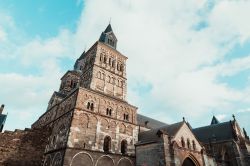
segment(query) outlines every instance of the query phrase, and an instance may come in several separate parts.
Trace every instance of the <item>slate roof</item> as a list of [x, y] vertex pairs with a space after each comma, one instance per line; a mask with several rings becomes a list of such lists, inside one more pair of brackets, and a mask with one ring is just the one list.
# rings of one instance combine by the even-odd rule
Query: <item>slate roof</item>
[[219, 124], [220, 123], [216, 117], [214, 115], [211, 122], [211, 125], [215, 124]]
[[55, 90], [54, 94], [59, 97], [62, 98], [66, 97], [68, 95], [64, 94], [61, 94], [63, 93], [57, 92]]
[[158, 131], [160, 131], [170, 136], [175, 136], [175, 135], [179, 130], [181, 127], [185, 122], [182, 121], [182, 122], [175, 123], [170, 125], [166, 125], [158, 128], [152, 129], [148, 131], [146, 131], [139, 133], [139, 138], [138, 138], [140, 142], [144, 142], [157, 141], [159, 138], [157, 134]]
[[151, 129], [158, 128], [164, 126], [168, 125], [167, 124], [154, 119], [148, 117], [140, 114], [137, 114], [137, 124], [143, 127], [145, 127]]
[[80, 70], [68, 70], [61, 78], [61, 80], [69, 73], [73, 74], [80, 77], [82, 73]]
[[112, 32], [113, 31], [110, 23], [106, 28], [104, 32], [105, 33]]
[[233, 140], [234, 138], [234, 132], [232, 126], [232, 122], [230, 121], [221, 123], [215, 124], [213, 124], [211, 125], [198, 128], [196, 128], [192, 130], [194, 134], [199, 141], [203, 143], [208, 143], [211, 141], [220, 141]]

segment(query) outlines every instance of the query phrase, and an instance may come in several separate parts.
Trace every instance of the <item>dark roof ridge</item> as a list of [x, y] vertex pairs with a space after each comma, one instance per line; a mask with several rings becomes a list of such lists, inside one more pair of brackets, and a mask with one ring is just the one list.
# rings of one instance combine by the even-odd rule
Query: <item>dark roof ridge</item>
[[204, 126], [200, 127], [194, 128], [191, 130], [196, 130], [210, 127], [214, 127], [222, 125], [229, 123], [231, 123], [231, 120], [225, 122], [223, 122], [216, 124]]

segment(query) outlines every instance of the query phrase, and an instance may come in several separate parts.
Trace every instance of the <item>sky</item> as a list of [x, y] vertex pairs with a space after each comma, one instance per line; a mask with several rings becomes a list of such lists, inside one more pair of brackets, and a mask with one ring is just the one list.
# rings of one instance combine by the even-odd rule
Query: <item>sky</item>
[[170, 124], [181, 121], [183, 116], [190, 123], [193, 128], [210, 124], [213, 114], [222, 122], [232, 120], [232, 114], [234, 114], [241, 127], [245, 127], [250, 134], [250, 125], [249, 121], [250, 113], [250, 25], [248, 19], [250, 15], [250, 1], [240, 0], [159, 0], [155, 1], [147, 0], [142, 1], [126, 0], [52, 0], [24, 0], [20, 1], [10, 0], [0, 0], [0, 102], [6, 105], [3, 113], [9, 113], [4, 130], [9, 130], [29, 128], [41, 114], [45, 112], [49, 100], [53, 92], [59, 89], [61, 76], [68, 70], [73, 69], [74, 62], [85, 49], [89, 49], [98, 39], [102, 31], [104, 31], [110, 20], [118, 41], [117, 49], [127, 57], [128, 102], [138, 107], [138, 113], [157, 119]]

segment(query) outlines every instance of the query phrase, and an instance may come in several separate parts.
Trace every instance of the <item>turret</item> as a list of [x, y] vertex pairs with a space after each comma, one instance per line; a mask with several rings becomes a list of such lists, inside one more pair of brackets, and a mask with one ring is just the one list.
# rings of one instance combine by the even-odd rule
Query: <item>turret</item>
[[117, 39], [114, 33], [113, 32], [111, 25], [110, 23], [105, 30], [106, 31], [102, 32], [101, 37], [100, 35], [99, 41], [106, 44], [106, 45], [110, 46], [115, 49], [116, 49], [117, 43]]
[[7, 115], [3, 114], [4, 106], [4, 104], [2, 104], [0, 108], [0, 132], [2, 132], [6, 119]]
[[0, 116], [2, 113], [4, 108], [4, 104], [2, 104], [0, 108]]

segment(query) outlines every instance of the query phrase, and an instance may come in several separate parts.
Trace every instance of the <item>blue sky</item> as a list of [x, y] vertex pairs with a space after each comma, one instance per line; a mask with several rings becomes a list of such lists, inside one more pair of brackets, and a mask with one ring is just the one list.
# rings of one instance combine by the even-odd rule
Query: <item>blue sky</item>
[[76, 1], [42, 0], [33, 1], [29, 0], [18, 1], [10, 0], [1, 0], [0, 5], [0, 84], [3, 88], [0, 92], [0, 101], [6, 105], [5, 111], [9, 113], [5, 128], [6, 130], [21, 129], [28, 127], [46, 110], [47, 104], [52, 93], [59, 88], [60, 78], [67, 70], [72, 69], [75, 60], [85, 48], [90, 48], [105, 28], [110, 20], [118, 40], [118, 50], [128, 57], [127, 69], [128, 83], [128, 101], [139, 108], [138, 112], [169, 123], [180, 121], [184, 115], [192, 126], [196, 127], [209, 124], [213, 114], [217, 116], [221, 121], [231, 120], [234, 113], [241, 126], [246, 128], [250, 133], [250, 125], [248, 121], [250, 114], [250, 27], [247, 22], [246, 16], [250, 15], [250, 1], [217, 1], [193, 0], [186, 2], [181, 1], [161, 0], [156, 4], [148, 0], [141, 2], [129, 0], [109, 0], [105, 1], [97, 0]]

